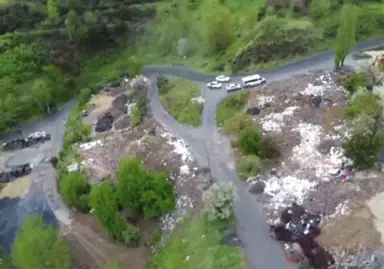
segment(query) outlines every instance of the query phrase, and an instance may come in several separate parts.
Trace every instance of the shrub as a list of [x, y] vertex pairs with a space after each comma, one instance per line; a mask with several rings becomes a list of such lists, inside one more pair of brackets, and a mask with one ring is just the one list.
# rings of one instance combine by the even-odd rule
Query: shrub
[[175, 196], [172, 182], [162, 173], [149, 173], [141, 164], [139, 158], [125, 158], [120, 160], [119, 165], [118, 174], [117, 195], [122, 205], [134, 211], [143, 213], [146, 218], [156, 218], [169, 212], [175, 208]]
[[151, 234], [151, 240], [150, 242], [151, 246], [155, 246], [156, 245], [160, 242], [162, 238], [162, 234], [160, 229], [157, 228], [153, 230]]
[[167, 93], [170, 90], [171, 86], [169, 82], [168, 78], [167, 78], [163, 76], [158, 76], [157, 79], [157, 85], [159, 93], [160, 94], [162, 95]]
[[376, 164], [379, 159], [379, 155], [383, 145], [384, 139], [382, 134], [378, 133], [374, 135], [363, 130], [364, 131], [355, 131], [351, 138], [345, 142], [343, 146], [345, 154], [345, 156], [349, 157], [353, 162], [354, 167], [358, 169], [365, 169], [371, 167]]
[[60, 190], [64, 201], [69, 207], [73, 207], [83, 212], [87, 212], [89, 209], [87, 196], [83, 196], [90, 192], [90, 186], [87, 181], [84, 174], [80, 172], [70, 172], [64, 176], [64, 178], [60, 180]]
[[138, 106], [137, 104], [132, 108], [131, 115], [131, 126], [134, 127], [140, 124], [141, 122], [141, 114]]
[[85, 88], [81, 90], [78, 98], [79, 106], [84, 106], [88, 102], [90, 98], [92, 93], [90, 89], [89, 88]]
[[259, 157], [255, 155], [246, 155], [241, 158], [239, 166], [239, 175], [241, 179], [245, 180], [251, 176], [256, 176], [260, 171], [262, 167], [261, 162]]
[[131, 247], [136, 247], [139, 245], [140, 233], [138, 229], [133, 225], [128, 224], [125, 230], [122, 234], [124, 243], [128, 246]]
[[260, 153], [260, 157], [264, 159], [274, 159], [280, 157], [281, 153], [278, 143], [277, 139], [273, 136], [268, 134], [267, 135], [263, 135], [261, 141]]
[[245, 154], [252, 154], [260, 156], [261, 144], [261, 135], [259, 131], [257, 129], [253, 128], [253, 129], [244, 130], [240, 135], [237, 140], [236, 142], [236, 146], [240, 148]]
[[204, 210], [209, 221], [226, 220], [232, 217], [233, 215], [234, 194], [232, 185], [227, 183], [214, 183], [204, 194], [203, 200], [205, 205]]
[[363, 73], [355, 73], [357, 74], [352, 74], [345, 78], [344, 83], [345, 88], [352, 94], [352, 93], [356, 92], [359, 87], [363, 87], [367, 86], [367, 79], [365, 74]]
[[232, 134], [236, 134], [240, 133], [245, 130], [253, 127], [254, 123], [252, 116], [249, 115], [244, 113], [237, 113], [235, 116], [231, 117], [225, 121], [223, 128], [226, 133]]
[[57, 156], [53, 156], [55, 157], [51, 157], [50, 162], [54, 168], [56, 168], [58, 164], [59, 160]]

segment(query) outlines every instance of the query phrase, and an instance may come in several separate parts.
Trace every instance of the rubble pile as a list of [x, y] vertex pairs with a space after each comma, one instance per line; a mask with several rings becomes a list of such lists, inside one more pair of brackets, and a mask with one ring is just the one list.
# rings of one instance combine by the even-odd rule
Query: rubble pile
[[23, 138], [18, 138], [7, 142], [3, 144], [2, 148], [6, 151], [10, 151], [20, 149], [26, 148], [37, 144], [39, 143], [43, 143], [50, 140], [51, 139], [51, 135], [46, 133], [47, 132], [41, 131], [43, 132], [37, 132], [29, 134], [27, 137]]
[[335, 260], [335, 264], [330, 267], [330, 269], [348, 269], [352, 268], [375, 269], [380, 269], [384, 268], [384, 253], [380, 252], [373, 253], [363, 249], [359, 250], [357, 253], [351, 254], [343, 249], [333, 248], [328, 250], [333, 256]]
[[296, 203], [292, 203], [292, 205], [284, 210], [281, 214], [279, 220], [275, 223], [270, 225], [270, 235], [276, 240], [285, 243], [287, 253], [289, 254], [287, 258], [292, 257], [292, 253], [298, 253], [301, 258], [295, 260], [295, 262], [301, 262], [306, 260], [313, 269], [326, 269], [335, 263], [333, 256], [324, 248], [319, 245], [314, 239], [321, 233], [319, 226], [322, 219], [318, 213], [314, 214], [309, 212], [303, 207]]
[[31, 173], [32, 172], [32, 168], [30, 164], [28, 163], [26, 164], [25, 164], [13, 167], [11, 170], [3, 172], [0, 172], [0, 182], [2, 183], [6, 183], [14, 180], [20, 177], [22, 177]]

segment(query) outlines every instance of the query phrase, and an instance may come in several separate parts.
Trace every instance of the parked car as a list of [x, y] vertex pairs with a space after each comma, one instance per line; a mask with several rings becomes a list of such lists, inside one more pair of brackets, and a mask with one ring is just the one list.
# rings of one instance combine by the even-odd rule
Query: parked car
[[243, 87], [244, 86], [245, 88], [257, 86], [262, 84], [265, 83], [266, 83], [266, 79], [257, 74], [254, 75], [245, 77], [242, 78]]
[[232, 83], [226, 86], [227, 93], [228, 92], [234, 91], [242, 89], [242, 86], [239, 84]]
[[222, 84], [216, 81], [212, 81], [213, 82], [209, 82], [207, 85], [208, 88], [213, 89], [220, 89], [222, 86]]
[[216, 81], [221, 82], [228, 82], [230, 81], [230, 77], [228, 77], [230, 76], [220, 75], [216, 77]]

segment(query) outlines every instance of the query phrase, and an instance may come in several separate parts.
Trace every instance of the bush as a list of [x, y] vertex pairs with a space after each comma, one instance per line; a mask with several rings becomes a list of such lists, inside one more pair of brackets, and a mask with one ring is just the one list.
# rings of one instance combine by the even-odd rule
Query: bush
[[268, 135], [263, 135], [261, 141], [260, 153], [260, 157], [264, 159], [275, 159], [279, 157], [280, 157], [281, 153], [278, 143], [278, 142], [274, 136], [267, 134]]
[[157, 79], [157, 85], [159, 93], [160, 94], [162, 95], [167, 93], [170, 90], [171, 86], [169, 82], [168, 78], [167, 78], [163, 76], [158, 76]]
[[137, 104], [132, 108], [131, 115], [131, 126], [134, 127], [140, 124], [141, 122], [141, 114], [138, 106]]
[[90, 89], [89, 88], [85, 88], [81, 90], [78, 98], [79, 106], [84, 106], [90, 99], [92, 93]]
[[64, 201], [69, 207], [73, 207], [82, 212], [88, 212], [89, 210], [87, 195], [90, 191], [90, 186], [88, 183], [84, 174], [80, 172], [70, 172], [64, 176], [64, 178], [60, 180], [60, 190]]
[[352, 94], [355, 92], [356, 92], [359, 87], [365, 87], [367, 84], [367, 79], [365, 74], [363, 73], [355, 73], [357, 74], [352, 74], [345, 78], [344, 83], [345, 88]]
[[351, 138], [345, 142], [343, 146], [345, 154], [345, 156], [349, 157], [353, 162], [354, 167], [358, 169], [364, 169], [369, 168], [375, 165], [378, 161], [380, 152], [382, 149], [384, 138], [382, 134], [378, 133], [374, 135], [368, 132], [363, 130], [364, 131], [355, 131]]
[[141, 164], [139, 158], [124, 158], [119, 161], [117, 192], [118, 197], [122, 205], [136, 212], [143, 213], [146, 218], [157, 218], [173, 210], [175, 206], [175, 196], [172, 182], [162, 173], [149, 173]]
[[261, 146], [261, 135], [259, 131], [257, 129], [253, 128], [254, 129], [249, 129], [242, 132], [238, 138], [236, 142], [236, 146], [240, 148], [245, 154], [252, 154], [260, 156]]
[[261, 170], [262, 167], [261, 162], [259, 157], [255, 155], [246, 155], [241, 158], [239, 166], [239, 177], [244, 180], [252, 176], [256, 176]]
[[160, 242], [162, 238], [162, 234], [160, 229], [157, 228], [153, 230], [151, 234], [151, 240], [150, 242], [151, 246], [155, 246], [156, 245]]
[[249, 115], [244, 113], [238, 113], [234, 115], [236, 116], [231, 117], [225, 121], [223, 128], [226, 133], [232, 134], [236, 134], [240, 133], [245, 130], [254, 126], [254, 122], [252, 116]]
[[126, 245], [130, 247], [136, 247], [139, 245], [140, 233], [138, 229], [135, 226], [128, 224], [125, 231], [123, 232], [122, 237], [123, 235], [123, 240]]
[[50, 162], [54, 168], [56, 168], [58, 164], [59, 160], [57, 156], [53, 156], [55, 157], [51, 157]]
[[234, 193], [232, 185], [227, 183], [214, 183], [204, 194], [203, 200], [205, 205], [204, 210], [206, 214], [209, 221], [215, 221], [219, 220], [220, 221], [230, 219], [233, 215]]

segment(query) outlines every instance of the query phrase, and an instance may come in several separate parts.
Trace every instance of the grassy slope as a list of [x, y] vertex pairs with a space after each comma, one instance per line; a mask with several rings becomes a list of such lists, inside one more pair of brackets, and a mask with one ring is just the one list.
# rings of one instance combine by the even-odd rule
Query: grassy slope
[[216, 116], [216, 121], [217, 127], [223, 127], [226, 121], [232, 117], [235, 117], [240, 110], [244, 108], [245, 104], [246, 104], [249, 93], [249, 92], [240, 91], [223, 99], [219, 104], [217, 109]]
[[173, 234], [169, 242], [164, 248], [157, 251], [151, 259], [148, 269], [174, 269], [178, 268], [187, 269], [195, 269], [199, 268], [210, 269], [245, 269], [247, 267], [240, 249], [219, 244], [222, 238], [220, 230], [223, 228], [222, 225], [207, 223], [204, 218], [194, 219], [188, 218], [181, 226], [179, 230]]
[[183, 79], [177, 78], [170, 78], [169, 81], [170, 87], [165, 94], [160, 94], [160, 100], [164, 108], [178, 121], [183, 124], [192, 126], [197, 127], [201, 125], [201, 118], [203, 107], [203, 105], [196, 102], [189, 101], [193, 98], [201, 96], [201, 91], [200, 87], [196, 84], [192, 82]]

